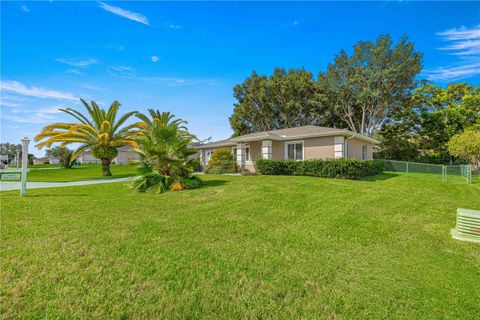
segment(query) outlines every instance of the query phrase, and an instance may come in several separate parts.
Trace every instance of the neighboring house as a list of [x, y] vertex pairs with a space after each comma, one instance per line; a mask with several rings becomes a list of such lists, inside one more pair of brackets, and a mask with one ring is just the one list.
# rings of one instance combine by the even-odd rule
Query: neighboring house
[[60, 159], [55, 157], [42, 157], [40, 158], [35, 158], [33, 159], [33, 163], [34, 165], [45, 164], [60, 164]]
[[363, 160], [373, 160], [373, 151], [374, 145], [379, 144], [377, 140], [347, 130], [309, 125], [298, 127], [253, 133], [219, 141], [204, 144], [196, 147], [199, 151], [200, 164], [204, 170], [212, 154], [216, 149], [224, 147], [231, 148], [240, 170], [245, 171], [255, 172], [255, 161], [260, 158], [277, 160], [290, 159], [299, 160], [341, 158], [351, 158]]
[[[129, 160], [139, 160], [140, 156], [135, 152], [134, 152], [132, 147], [128, 146], [118, 147], [118, 154], [116, 158], [111, 162], [119, 164], [128, 164]], [[83, 164], [92, 164], [90, 163], [100, 164], [101, 160], [96, 158], [92, 155], [92, 151], [89, 149], [84, 151], [77, 157], [77, 161]]]

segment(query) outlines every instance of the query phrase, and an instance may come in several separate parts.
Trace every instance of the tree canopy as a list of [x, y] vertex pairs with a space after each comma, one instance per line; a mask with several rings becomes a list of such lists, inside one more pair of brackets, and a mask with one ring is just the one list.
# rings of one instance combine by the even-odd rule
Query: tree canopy
[[243, 83], [234, 86], [234, 97], [238, 100], [234, 105], [234, 111], [229, 120], [236, 136], [258, 131], [264, 131], [311, 124], [322, 125], [334, 125], [332, 118], [323, 96], [318, 93], [317, 84], [313, 78], [313, 74], [303, 69], [292, 69], [288, 70], [276, 68], [271, 76], [259, 75], [254, 71]]
[[237, 100], [230, 122], [235, 135], [239, 135], [253, 132], [285, 128], [312, 124], [316, 125], [343, 128], [371, 137], [394, 112], [402, 108], [404, 102], [410, 98], [411, 92], [417, 84], [415, 78], [422, 68], [422, 53], [415, 50], [414, 45], [405, 37], [395, 44], [388, 35], [382, 35], [375, 41], [361, 41], [356, 44], [350, 57], [344, 49], [336, 56], [333, 63], [329, 65], [326, 73], [320, 72], [316, 81], [313, 74], [303, 68], [286, 70], [276, 67], [272, 75], [260, 75], [254, 72], [242, 83], [234, 86], [234, 96]]
[[414, 160], [438, 163], [446, 163], [455, 161], [447, 146], [448, 142], [454, 135], [459, 134], [480, 121], [480, 88], [464, 83], [451, 83], [445, 88], [429, 84], [425, 84], [415, 89], [410, 101], [406, 101], [405, 107], [396, 113], [394, 118], [390, 119], [380, 132], [380, 139], [382, 140], [383, 156], [387, 158], [401, 160]]

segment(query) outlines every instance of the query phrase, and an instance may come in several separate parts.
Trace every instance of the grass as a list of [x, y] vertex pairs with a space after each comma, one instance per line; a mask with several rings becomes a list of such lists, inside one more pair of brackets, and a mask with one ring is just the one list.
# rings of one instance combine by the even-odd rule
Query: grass
[[203, 188], [160, 195], [134, 193], [121, 183], [54, 189], [31, 189], [27, 198], [20, 198], [17, 192], [1, 192], [2, 232], [1, 313], [4, 318], [41, 319], [45, 318], [186, 319], [208, 318], [213, 319], [261, 318], [280, 319], [476, 319], [480, 313], [480, 247], [475, 244], [456, 241], [448, 234], [455, 223], [455, 212], [458, 207], [480, 209], [480, 184], [466, 185], [462, 180], [441, 183], [438, 176], [387, 173], [364, 181], [352, 181], [306, 177], [256, 176], [201, 176], [207, 182]]
[[60, 164], [36, 164], [34, 165], [28, 165], [28, 168], [34, 169], [51, 168], [58, 168], [63, 166]]
[[62, 168], [58, 169], [48, 169], [30, 170], [27, 175], [27, 181], [57, 182], [80, 181], [84, 180], [103, 179], [119, 178], [133, 176], [137, 175], [136, 166], [132, 165], [112, 165], [111, 168], [112, 176], [108, 177], [103, 177], [101, 174], [102, 170], [100, 165], [84, 165], [67, 169]]

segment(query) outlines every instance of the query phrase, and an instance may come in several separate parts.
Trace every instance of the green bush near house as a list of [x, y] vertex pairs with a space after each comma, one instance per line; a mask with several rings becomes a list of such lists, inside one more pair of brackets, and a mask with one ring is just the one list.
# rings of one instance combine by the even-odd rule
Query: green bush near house
[[214, 174], [218, 174], [235, 173], [238, 171], [236, 162], [233, 160], [225, 160], [213, 165], [208, 165], [207, 168], [207, 173]]
[[200, 160], [199, 158], [196, 158], [191, 161], [192, 167], [192, 169], [196, 172], [200, 172], [202, 170]]
[[357, 180], [367, 176], [371, 176], [382, 173], [385, 169], [385, 162], [382, 160], [370, 160], [366, 161], [353, 159], [335, 159], [323, 160], [319, 159], [302, 161], [288, 160], [271, 160], [259, 159], [256, 163], [258, 173], [269, 175], [288, 175], [311, 176], [331, 178], [340, 178]]
[[237, 165], [234, 159], [233, 153], [227, 148], [221, 148], [214, 151], [208, 163], [206, 170], [207, 173], [215, 174], [236, 173], [238, 170]]

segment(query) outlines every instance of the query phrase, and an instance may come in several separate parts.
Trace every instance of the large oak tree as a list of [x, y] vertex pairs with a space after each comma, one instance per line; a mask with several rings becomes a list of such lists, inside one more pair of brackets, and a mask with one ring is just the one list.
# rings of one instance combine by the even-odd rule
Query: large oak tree
[[329, 65], [327, 73], [320, 73], [318, 81], [328, 94], [328, 99], [335, 111], [351, 131], [368, 136], [371, 136], [381, 128], [385, 121], [395, 113], [402, 109], [406, 102], [410, 98], [412, 90], [418, 85], [415, 79], [422, 67], [422, 53], [414, 49], [414, 44], [405, 37], [395, 44], [389, 35], [381, 35], [374, 41], [361, 41], [356, 44], [351, 55], [343, 50], [335, 58], [333, 63]]

